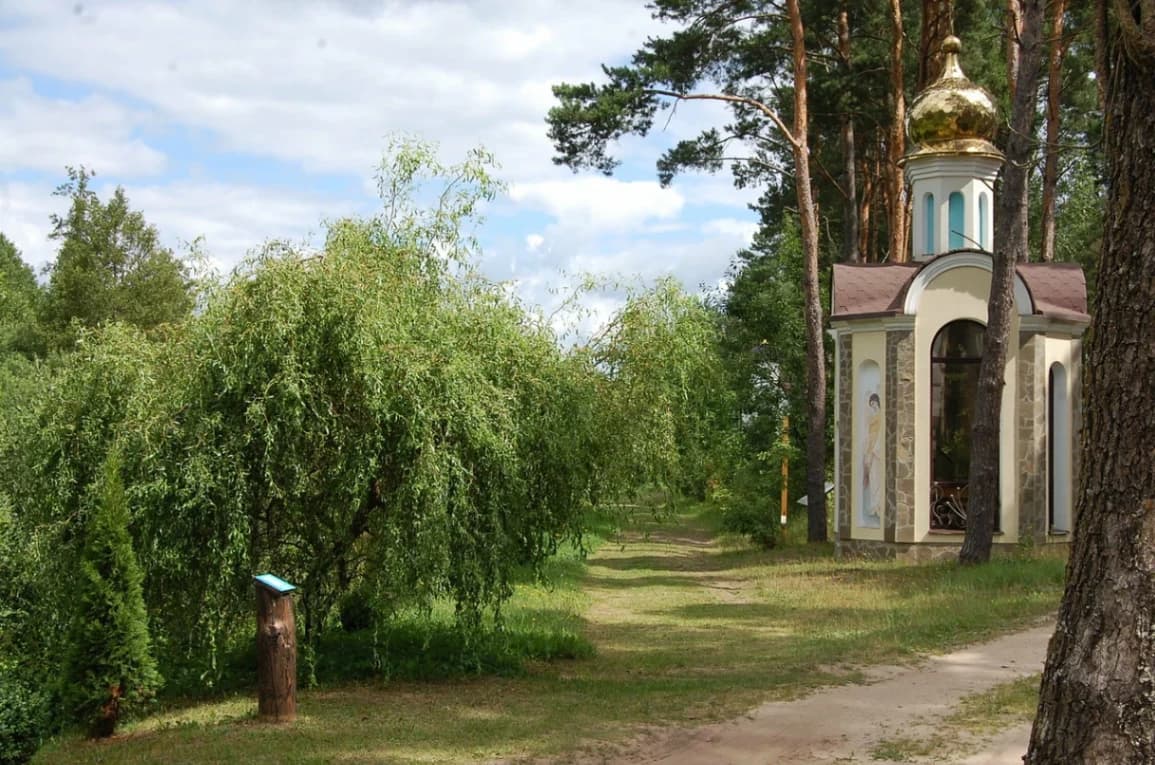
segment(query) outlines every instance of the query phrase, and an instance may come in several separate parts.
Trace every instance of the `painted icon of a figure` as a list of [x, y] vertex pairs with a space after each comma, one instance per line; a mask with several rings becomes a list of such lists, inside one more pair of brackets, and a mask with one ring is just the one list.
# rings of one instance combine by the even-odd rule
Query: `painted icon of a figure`
[[880, 399], [877, 393], [871, 392], [868, 396], [863, 435], [862, 494], [862, 513], [861, 520], [864, 525], [877, 526], [879, 522], [883, 498], [882, 471], [882, 429], [883, 425], [880, 408]]

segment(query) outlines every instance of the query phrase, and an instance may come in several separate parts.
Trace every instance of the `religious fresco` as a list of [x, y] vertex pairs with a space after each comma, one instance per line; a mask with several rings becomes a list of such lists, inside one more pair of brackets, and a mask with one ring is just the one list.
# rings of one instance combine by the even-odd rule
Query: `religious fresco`
[[884, 429], [880, 393], [881, 376], [879, 367], [874, 361], [867, 361], [859, 368], [859, 397], [861, 453], [861, 483], [859, 490], [857, 525], [868, 528], [880, 528], [884, 499], [883, 474], [884, 447], [883, 440]]

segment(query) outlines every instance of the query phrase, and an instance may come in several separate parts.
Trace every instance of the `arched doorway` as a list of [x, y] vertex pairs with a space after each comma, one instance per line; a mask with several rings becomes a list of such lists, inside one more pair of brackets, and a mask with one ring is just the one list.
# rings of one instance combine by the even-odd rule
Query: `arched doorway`
[[957, 320], [946, 325], [936, 334], [931, 347], [931, 477], [930, 530], [939, 532], [964, 531], [966, 527], [967, 486], [969, 478], [972, 424], [975, 407], [985, 328], [981, 323], [970, 320]]

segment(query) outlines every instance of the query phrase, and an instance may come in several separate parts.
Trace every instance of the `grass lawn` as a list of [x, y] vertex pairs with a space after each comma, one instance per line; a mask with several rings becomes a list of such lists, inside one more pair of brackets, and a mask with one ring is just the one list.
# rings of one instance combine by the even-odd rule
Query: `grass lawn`
[[392, 681], [301, 691], [299, 722], [285, 726], [260, 725], [254, 721], [255, 699], [247, 696], [205, 703], [138, 722], [109, 742], [91, 743], [68, 737], [50, 743], [37, 756], [36, 763], [452, 763], [531, 758], [610, 748], [653, 725], [714, 721], [736, 716], [765, 700], [794, 697], [816, 686], [853, 681], [862, 665], [908, 661], [921, 653], [942, 651], [1029, 624], [1058, 607], [1064, 562], [1039, 553], [963, 570], [951, 564], [914, 566], [891, 563], [833, 560], [830, 546], [789, 546], [766, 552], [718, 535], [710, 514], [688, 511], [664, 521], [647, 519], [603, 543], [585, 564], [563, 559], [555, 568], [553, 585], [523, 585], [506, 611], [512, 632], [575, 631], [593, 643], [596, 654], [588, 658], [530, 663], [520, 675], [422, 683]]

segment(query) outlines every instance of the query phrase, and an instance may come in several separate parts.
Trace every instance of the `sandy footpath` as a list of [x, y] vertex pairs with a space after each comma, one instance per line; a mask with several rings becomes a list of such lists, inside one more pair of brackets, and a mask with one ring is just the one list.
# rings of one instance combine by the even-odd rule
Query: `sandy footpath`
[[[736, 720], [692, 729], [658, 730], [634, 742], [628, 749], [595, 760], [606, 763], [661, 763], [665, 765], [771, 765], [795, 763], [877, 763], [870, 752], [881, 739], [902, 736], [925, 740], [934, 730], [927, 722], [949, 713], [962, 697], [1041, 671], [1053, 622], [942, 656], [931, 657], [913, 667], [872, 668], [867, 684], [832, 687], [795, 701], [767, 703]], [[992, 765], [1018, 765], [1027, 745], [1029, 726], [1019, 725], [983, 742], [974, 742], [962, 752], [945, 752], [929, 761]]]

